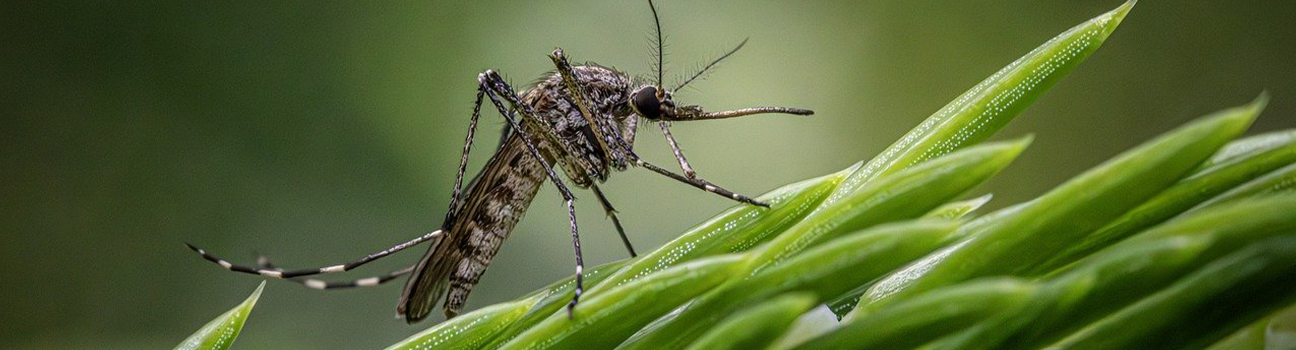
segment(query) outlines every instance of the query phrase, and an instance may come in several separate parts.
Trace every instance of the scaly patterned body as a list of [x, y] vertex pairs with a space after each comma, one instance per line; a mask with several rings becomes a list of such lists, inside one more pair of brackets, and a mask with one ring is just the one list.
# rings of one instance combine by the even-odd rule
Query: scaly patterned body
[[[500, 146], [480, 174], [469, 183], [455, 217], [442, 226], [446, 236], [438, 240], [414, 269], [398, 311], [410, 318], [423, 318], [439, 296], [445, 293], [444, 311], [449, 315], [457, 314], [463, 307], [467, 297], [517, 223], [521, 219], [546, 175], [541, 165], [527, 151], [518, 133], [506, 132]], [[535, 140], [540, 151], [550, 164], [560, 164], [569, 179], [578, 186], [584, 188], [607, 179], [611, 169], [622, 170], [627, 166], [622, 155], [619, 163], [601, 151], [591, 127], [574, 105], [560, 75], [553, 72], [521, 95], [523, 102], [539, 113], [539, 118], [522, 120], [522, 125], [533, 135], [545, 135], [539, 122], [545, 123], [561, 140], [548, 137]], [[591, 101], [590, 110], [606, 120], [620, 120], [620, 133], [627, 142], [632, 142], [637, 118], [625, 104], [632, 81], [624, 74], [608, 68], [593, 66], [575, 66], [573, 73]], [[564, 144], [574, 149], [569, 153]]]

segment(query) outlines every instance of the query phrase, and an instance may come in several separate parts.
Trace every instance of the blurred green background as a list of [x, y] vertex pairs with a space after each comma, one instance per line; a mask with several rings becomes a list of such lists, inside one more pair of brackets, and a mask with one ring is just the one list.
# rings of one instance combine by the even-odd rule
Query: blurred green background
[[[640, 75], [649, 75], [651, 16], [644, 1], [580, 1], [346, 2], [5, 1], [0, 7], [0, 110], [5, 121], [0, 178], [0, 209], [4, 230], [0, 247], [0, 348], [163, 348], [172, 346], [206, 321], [244, 299], [259, 278], [225, 272], [183, 248], [186, 240], [233, 259], [249, 262], [257, 251], [290, 268], [348, 261], [438, 227], [448, 201], [479, 71], [492, 67], [522, 85], [552, 68], [545, 54], [559, 45], [576, 61], [593, 61]], [[753, 196], [789, 182], [834, 171], [870, 157], [964, 90], [1057, 33], [1120, 4], [1116, 1], [833, 1], [661, 1], [667, 44], [667, 77], [677, 77], [749, 36], [752, 42], [705, 81], [677, 95], [677, 100], [715, 108], [779, 105], [813, 108], [815, 117], [766, 116], [678, 125], [673, 129], [697, 171], [714, 182]], [[1295, 127], [1296, 105], [1296, 2], [1156, 1], [1141, 2], [1104, 47], [1001, 134], [1009, 136], [1036, 133], [1036, 142], [1019, 161], [978, 191], [995, 193], [994, 208], [1027, 199], [1132, 145], [1204, 113], [1249, 101], [1264, 89], [1274, 97], [1254, 131]], [[238, 348], [380, 348], [434, 324], [436, 319], [412, 327], [392, 318], [401, 282], [374, 288], [323, 293], [272, 280], [238, 342]], [[555, 191], [545, 187], [470, 299], [470, 308], [508, 300], [573, 272], [563, 206]], [[614, 176], [605, 187], [639, 250], [646, 251], [733, 203], [637, 169]], [[584, 191], [578, 205], [587, 261], [596, 265], [626, 256], [597, 203]], [[645, 128], [636, 145], [638, 153], [665, 166], [675, 163], [657, 130]], [[477, 170], [494, 146], [501, 118], [488, 112], [471, 168]], [[412, 264], [423, 251], [414, 249], [346, 276], [363, 277]]]

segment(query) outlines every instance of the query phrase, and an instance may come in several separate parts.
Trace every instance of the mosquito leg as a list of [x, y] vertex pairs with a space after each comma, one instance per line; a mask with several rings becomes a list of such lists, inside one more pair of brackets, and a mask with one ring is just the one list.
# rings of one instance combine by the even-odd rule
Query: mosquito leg
[[619, 235], [631, 257], [636, 257], [637, 255], [621, 224], [617, 215], [618, 211], [614, 208], [610, 202], [598, 187], [597, 185], [591, 185], [590, 187], [596, 195], [605, 211], [607, 215], [613, 223]]
[[[524, 118], [535, 118], [535, 114], [527, 105], [520, 103], [515, 93], [509, 85], [491, 69], [479, 75], [479, 83], [483, 86], [487, 96], [522, 140], [531, 154], [544, 169], [551, 182], [557, 187], [563, 198], [568, 209], [569, 218], [576, 263], [575, 286], [574, 295], [567, 307], [569, 319], [573, 316], [572, 312], [583, 291], [583, 262], [577, 225], [574, 202], [575, 198], [551, 166], [541, 154], [527, 131], [514, 119], [510, 110], [503, 105], [497, 97], [503, 97], [515, 106], [523, 107], [522, 110], [515, 110], [522, 114]], [[544, 123], [537, 120], [536, 123]]]
[[[370, 262], [419, 244], [425, 241], [442, 237], [443, 230], [437, 230], [432, 232], [392, 247], [366, 256], [353, 262], [316, 268], [286, 271], [271, 266], [259, 267], [252, 267], [235, 264], [210, 254], [205, 250], [186, 242], [187, 247], [201, 255], [205, 259], [217, 264], [231, 271], [260, 275], [268, 277], [286, 279], [296, 277], [348, 271]], [[265, 263], [268, 259], [257, 259]]]
[[[405, 268], [393, 271], [384, 275], [358, 279], [347, 281], [327, 281], [318, 279], [304, 278], [296, 278], [286, 280], [301, 284], [311, 289], [324, 290], [344, 289], [345, 288], [375, 286], [384, 283], [411, 272], [415, 266], [410, 266]], [[258, 268], [263, 269], [283, 271], [274, 265], [270, 258], [262, 255], [257, 255], [255, 260]]]
[[449, 225], [453, 223], [459, 211], [459, 204], [461, 200], [462, 184], [475, 134], [476, 127], [479, 119], [484, 93], [483, 87], [479, 87], [474, 104], [473, 112], [470, 119], [469, 127], [461, 155], [461, 161], [459, 165], [455, 182], [452, 194], [452, 199], [444, 220], [442, 230], [446, 230], [445, 225]]
[[[350, 270], [372, 261], [440, 236], [444, 228], [409, 241], [370, 255], [350, 263], [328, 266], [315, 269], [308, 269], [289, 271], [285, 271], [274, 266], [267, 257], [258, 256], [255, 268], [242, 265], [238, 265], [212, 255], [202, 249], [187, 243], [188, 247], [201, 255], [206, 259], [233, 271], [262, 275], [269, 277], [288, 279], [294, 277], [346, 271]], [[450, 205], [443, 225], [449, 225], [457, 214], [462, 188], [462, 182], [480, 114], [480, 108], [483, 100], [484, 90], [479, 89], [476, 97], [467, 135], [463, 149]], [[391, 275], [388, 279], [396, 277]]]
[[289, 279], [289, 281], [298, 283], [312, 289], [323, 290], [331, 290], [351, 288], [376, 286], [395, 279], [401, 276], [408, 274], [416, 267], [412, 264], [411, 266], [390, 272], [384, 275], [358, 279], [347, 281], [327, 281], [307, 278], [301, 279]]
[[631, 158], [636, 166], [640, 166], [683, 183], [688, 184], [694, 187], [741, 202], [768, 208], [768, 204], [754, 199], [744, 195], [738, 194], [715, 185], [701, 178], [695, 178], [691, 179], [681, 175], [673, 173], [665, 169], [647, 162], [635, 156]]
[[659, 125], [672, 150], [674, 155], [678, 161], [686, 177], [690, 179], [697, 179], [697, 174], [688, 162], [670, 131], [668, 122], [660, 121]]

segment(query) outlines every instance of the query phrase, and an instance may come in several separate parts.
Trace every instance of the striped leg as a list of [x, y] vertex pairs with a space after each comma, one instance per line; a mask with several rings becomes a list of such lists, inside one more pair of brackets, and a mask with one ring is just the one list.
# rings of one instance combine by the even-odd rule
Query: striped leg
[[618, 211], [614, 208], [610, 202], [598, 187], [599, 186], [591, 184], [591, 188], [599, 200], [607, 215], [611, 220], [631, 257], [636, 257], [637, 255], [622, 226], [617, 215]]
[[[573, 310], [583, 292], [583, 257], [581, 252], [580, 241], [575, 212], [574, 202], [575, 198], [559, 177], [552, 167], [542, 156], [529, 134], [513, 116], [509, 109], [500, 102], [498, 98], [502, 98], [510, 103], [515, 111], [522, 115], [522, 118], [536, 118], [536, 113], [529, 105], [523, 104], [510, 86], [493, 70], [488, 70], [479, 76], [479, 83], [487, 87], [486, 94], [512, 128], [514, 132], [518, 132], [531, 154], [545, 170], [549, 179], [558, 189], [563, 198], [568, 209], [569, 220], [576, 262], [574, 296], [567, 306], [568, 317], [573, 318]], [[536, 123], [543, 124], [543, 121], [535, 120]]]
[[345, 281], [328, 281], [317, 279], [306, 278], [292, 279], [287, 280], [302, 284], [310, 289], [325, 290], [344, 289], [348, 288], [376, 286], [387, 282], [410, 273], [416, 267], [412, 265], [401, 269], [390, 272], [384, 275], [370, 277]]
[[441, 237], [443, 230], [437, 230], [432, 232], [376, 253], [370, 254], [358, 260], [348, 263], [328, 266], [317, 268], [286, 271], [276, 268], [268, 267], [252, 267], [235, 264], [210, 254], [206, 251], [191, 244], [185, 243], [187, 247], [201, 255], [205, 259], [217, 264], [229, 270], [275, 278], [287, 279], [297, 277], [329, 273], [335, 273], [347, 271], [429, 240]]
[[[384, 275], [350, 280], [348, 281], [327, 281], [318, 279], [306, 278], [293, 278], [287, 280], [304, 285], [309, 288], [320, 290], [329, 290], [376, 286], [412, 272], [415, 266], [412, 265], [402, 269], [396, 270]], [[282, 270], [275, 266], [268, 257], [258, 255], [256, 259], [257, 265], [260, 269]]]

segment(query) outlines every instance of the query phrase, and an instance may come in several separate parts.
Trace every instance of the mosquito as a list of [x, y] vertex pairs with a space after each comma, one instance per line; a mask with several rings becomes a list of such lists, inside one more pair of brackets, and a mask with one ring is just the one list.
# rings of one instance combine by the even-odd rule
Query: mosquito
[[[412, 324], [426, 318], [439, 300], [445, 300], [441, 308], [448, 319], [461, 312], [468, 296], [534, 198], [538, 189], [546, 180], [556, 187], [566, 205], [575, 259], [575, 290], [567, 306], [568, 316], [583, 294], [583, 262], [572, 191], [559, 176], [559, 168], [576, 187], [590, 190], [599, 201], [631, 256], [636, 255], [612, 204], [598, 187], [612, 172], [641, 167], [702, 190], [746, 204], [767, 207], [765, 203], [725, 189], [699, 177], [685, 157], [669, 128], [671, 122], [723, 119], [765, 113], [812, 115], [812, 110], [782, 107], [759, 107], [710, 112], [696, 105], [677, 105], [672, 95], [745, 46], [745, 40], [669, 90], [662, 83], [662, 33], [656, 5], [648, 0], [656, 28], [656, 81], [648, 82], [614, 69], [591, 63], [573, 66], [560, 48], [548, 55], [556, 67], [533, 87], [517, 93], [494, 69], [478, 74], [478, 87], [449, 208], [439, 229], [348, 263], [308, 269], [284, 270], [270, 264], [268, 259], [259, 258], [255, 267], [235, 264], [186, 243], [191, 250], [228, 270], [294, 281], [319, 290], [377, 285], [410, 274], [397, 306], [397, 316]], [[487, 99], [507, 122], [501, 143], [481, 172], [464, 187], [463, 180], [483, 103]], [[432, 244], [417, 264], [379, 276], [340, 282], [329, 282], [304, 277], [344, 272], [425, 242]], [[682, 175], [647, 162], [635, 154], [632, 147], [640, 118], [657, 123], [683, 171]]]

